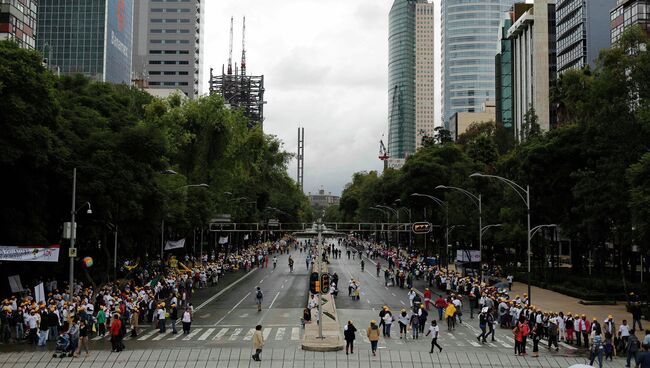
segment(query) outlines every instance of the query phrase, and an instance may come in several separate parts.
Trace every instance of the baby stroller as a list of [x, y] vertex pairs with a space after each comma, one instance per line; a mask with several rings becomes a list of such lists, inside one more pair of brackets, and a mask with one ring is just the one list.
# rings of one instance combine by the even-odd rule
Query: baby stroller
[[71, 357], [73, 354], [72, 348], [69, 336], [70, 335], [66, 333], [62, 333], [64, 334], [59, 335], [55, 348], [55, 353], [54, 351], [53, 357], [63, 358], [66, 356]]

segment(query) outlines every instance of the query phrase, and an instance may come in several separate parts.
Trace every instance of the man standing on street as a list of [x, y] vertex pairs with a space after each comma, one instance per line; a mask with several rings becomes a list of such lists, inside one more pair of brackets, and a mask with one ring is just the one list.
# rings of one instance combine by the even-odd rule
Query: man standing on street
[[253, 335], [253, 346], [255, 350], [255, 354], [252, 355], [252, 359], [256, 361], [261, 361], [260, 355], [262, 351], [262, 349], [264, 345], [264, 339], [262, 333], [262, 326], [258, 324], [255, 328], [255, 331]]
[[442, 347], [437, 343], [437, 341], [439, 334], [439, 328], [435, 319], [431, 321], [431, 326], [430, 326], [426, 335], [427, 336], [431, 333], [432, 337], [430, 353], [431, 355], [433, 353], [434, 347], [438, 347], [440, 353], [442, 351]]
[[255, 297], [257, 306], [258, 313], [259, 312], [263, 309], [261, 309], [261, 305], [263, 298], [263, 294], [259, 286], [257, 286], [256, 289], [256, 293]]

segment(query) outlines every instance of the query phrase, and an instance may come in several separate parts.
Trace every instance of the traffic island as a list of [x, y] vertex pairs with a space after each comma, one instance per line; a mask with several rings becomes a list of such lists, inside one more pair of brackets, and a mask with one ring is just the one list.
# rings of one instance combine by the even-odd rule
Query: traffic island
[[[321, 295], [322, 309], [323, 313], [320, 323], [322, 323], [322, 339], [319, 335], [319, 325], [316, 323], [318, 310], [314, 307], [311, 311], [311, 322], [305, 324], [302, 346], [302, 350], [322, 352], [339, 351], [344, 349], [344, 340], [341, 334], [334, 298], [330, 293]], [[328, 268], [326, 262], [322, 266], [321, 272], [327, 272]], [[311, 293], [308, 293], [308, 304], [310, 300]], [[317, 271], [317, 265], [314, 265], [314, 271]]]

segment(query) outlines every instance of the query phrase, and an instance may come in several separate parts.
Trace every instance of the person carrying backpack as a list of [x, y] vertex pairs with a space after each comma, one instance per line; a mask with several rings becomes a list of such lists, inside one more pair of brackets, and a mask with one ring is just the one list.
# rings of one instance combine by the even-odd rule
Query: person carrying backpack
[[257, 308], [258, 312], [260, 312], [262, 310], [261, 305], [263, 298], [263, 294], [260, 287], [258, 286], [256, 289], [255, 300], [256, 298]]

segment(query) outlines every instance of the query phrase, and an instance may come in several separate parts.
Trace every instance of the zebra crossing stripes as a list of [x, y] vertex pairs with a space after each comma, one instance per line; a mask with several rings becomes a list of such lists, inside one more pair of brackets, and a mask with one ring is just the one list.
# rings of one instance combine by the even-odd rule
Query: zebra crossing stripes
[[253, 335], [255, 331], [254, 327], [253, 329], [252, 327], [246, 334], [243, 339], [244, 341], [248, 341], [252, 340]]
[[198, 339], [200, 341], [206, 340], [210, 335], [214, 332], [215, 328], [210, 328], [205, 331]]
[[264, 328], [263, 333], [263, 337], [265, 341], [269, 339], [268, 338], [271, 332], [271, 328]]
[[284, 328], [278, 328], [277, 332], [276, 333], [275, 339], [276, 341], [280, 341], [283, 340], [286, 329]]
[[295, 327], [293, 328], [292, 329], [291, 336], [291, 340], [299, 340], [300, 332], [299, 328]]
[[186, 341], [190, 340], [200, 332], [204, 329], [201, 328], [199, 328], [192, 330], [185, 338], [184, 336], [183, 340]]
[[153, 341], [157, 341], [162, 339], [170, 334], [172, 332], [169, 330], [165, 331], [167, 332], [161, 333], [160, 333], [151, 340]]
[[155, 334], [159, 332], [159, 330], [155, 329], [153, 329], [145, 334], [144, 334], [137, 338], [137, 340], [141, 341], [146, 340], [151, 337]]
[[236, 328], [233, 333], [229, 338], [229, 341], [233, 341], [237, 340], [237, 339], [239, 335], [242, 331], [244, 329], [240, 328]]
[[218, 341], [222, 339], [229, 329], [227, 328], [223, 328], [211, 339], [214, 341]]
[[186, 336], [183, 334], [177, 333], [179, 334], [174, 334], [166, 340], [168, 340], [169, 341], [178, 339], [181, 336]]

